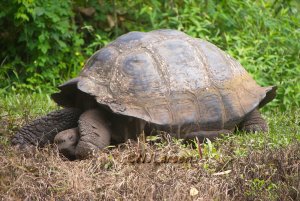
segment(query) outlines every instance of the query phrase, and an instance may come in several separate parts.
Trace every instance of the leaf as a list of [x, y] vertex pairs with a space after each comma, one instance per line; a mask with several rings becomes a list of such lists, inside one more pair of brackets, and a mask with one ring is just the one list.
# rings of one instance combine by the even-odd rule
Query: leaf
[[45, 13], [45, 9], [41, 7], [36, 7], [34, 10], [34, 14], [38, 17], [44, 14]]
[[228, 174], [232, 172], [231, 170], [225, 170], [227, 171], [219, 172], [212, 174], [213, 176], [217, 176], [224, 175]]
[[213, 146], [211, 141], [207, 138], [206, 139], [208, 148], [209, 154], [211, 154], [213, 150]]
[[199, 191], [194, 187], [191, 187], [190, 190], [190, 195], [193, 196], [194, 196], [198, 195]]

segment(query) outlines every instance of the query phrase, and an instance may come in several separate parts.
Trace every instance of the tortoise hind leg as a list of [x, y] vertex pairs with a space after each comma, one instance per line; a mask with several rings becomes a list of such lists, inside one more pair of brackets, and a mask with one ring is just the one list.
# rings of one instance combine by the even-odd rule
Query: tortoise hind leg
[[80, 136], [79, 137], [79, 141], [75, 149], [75, 155], [77, 159], [85, 159], [95, 151], [102, 149], [109, 145], [110, 145], [111, 137], [111, 130], [110, 130], [108, 122], [106, 121], [105, 114], [104, 112], [97, 109], [90, 109], [85, 112], [80, 116], [78, 124]]
[[70, 128], [77, 127], [77, 122], [81, 113], [80, 109], [72, 108], [67, 108], [59, 110], [50, 113], [45, 116], [39, 118], [22, 127], [12, 138], [12, 144], [21, 146], [21, 147], [29, 145], [36, 145], [42, 147], [47, 144], [53, 142], [55, 135], [61, 131], [65, 130]]
[[258, 110], [259, 109], [256, 109], [247, 116], [245, 118], [238, 126], [239, 129], [246, 132], [268, 132], [268, 127], [267, 123], [264, 118], [263, 118]]

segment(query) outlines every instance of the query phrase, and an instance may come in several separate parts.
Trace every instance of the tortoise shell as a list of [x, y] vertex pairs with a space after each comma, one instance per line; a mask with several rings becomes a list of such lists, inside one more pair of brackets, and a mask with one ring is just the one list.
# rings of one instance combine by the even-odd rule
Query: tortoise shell
[[87, 62], [84, 68], [78, 77], [60, 86], [61, 92], [53, 97], [56, 102], [63, 105], [64, 91], [71, 89], [67, 86], [75, 85], [81, 91], [94, 97], [99, 104], [108, 106], [115, 113], [135, 117], [160, 125], [178, 125], [196, 123], [207, 130], [214, 129], [231, 128], [242, 120], [248, 114], [256, 108], [265, 104], [274, 98], [274, 87], [262, 87], [257, 84], [240, 64], [226, 53], [207, 41], [191, 37], [182, 32], [174, 30], [157, 30], [149, 32], [131, 32], [121, 36], [105, 47], [96, 52]]

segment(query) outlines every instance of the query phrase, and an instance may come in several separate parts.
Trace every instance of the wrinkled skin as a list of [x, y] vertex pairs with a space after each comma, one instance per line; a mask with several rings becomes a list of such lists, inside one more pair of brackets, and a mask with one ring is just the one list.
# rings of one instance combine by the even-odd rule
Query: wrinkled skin
[[50, 113], [45, 116], [39, 118], [22, 127], [15, 135], [12, 140], [12, 144], [20, 147], [24, 147], [28, 145], [36, 145], [42, 147], [49, 143], [53, 143], [54, 138], [56, 134], [62, 131], [72, 128], [77, 127], [77, 122], [82, 112], [79, 108], [66, 108], [64, 109], [55, 111]]

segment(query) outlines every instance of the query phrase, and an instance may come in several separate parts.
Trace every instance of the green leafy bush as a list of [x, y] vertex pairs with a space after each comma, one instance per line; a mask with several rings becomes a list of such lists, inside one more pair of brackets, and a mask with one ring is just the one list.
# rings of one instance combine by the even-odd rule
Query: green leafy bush
[[48, 89], [57, 84], [57, 80], [68, 77], [73, 76], [80, 68], [83, 58], [80, 53], [81, 46], [84, 42], [79, 34], [77, 33], [75, 24], [72, 22], [73, 18], [72, 1], [48, 0], [12, 0], [10, 1], [1, 1], [0, 26], [5, 28], [1, 33], [2, 40], [1, 49], [1, 55], [2, 61], [0, 75], [4, 82], [0, 83], [2, 87], [9, 88], [29, 89], [34, 91]]
[[[93, 52], [102, 47], [118, 36], [129, 31], [146, 31], [163, 28], [169, 28], [181, 30], [192, 36], [205, 39], [215, 44], [240, 61], [243, 65], [261, 85], [275, 85], [279, 86], [277, 98], [270, 105], [271, 109], [277, 107], [284, 110], [300, 106], [300, 67], [299, 63], [300, 51], [300, 3], [296, 0], [261, 0], [257, 1], [247, 0], [223, 0], [219, 1], [213, 0], [171, 0], [161, 1], [157, 0], [145, 1], [141, 0], [129, 1], [114, 0], [110, 1], [101, 0], [47, 1], [14, 0], [0, 6], [5, 8], [0, 15], [0, 26], [14, 25], [0, 35], [9, 33], [4, 45], [5, 49], [1, 53], [2, 60], [0, 76], [7, 81], [0, 84], [9, 89], [14, 88], [37, 90], [36, 86], [40, 86], [43, 91], [48, 88], [54, 87], [57, 83], [74, 76], [78, 73], [84, 62]], [[8, 38], [14, 42], [8, 42]]]

